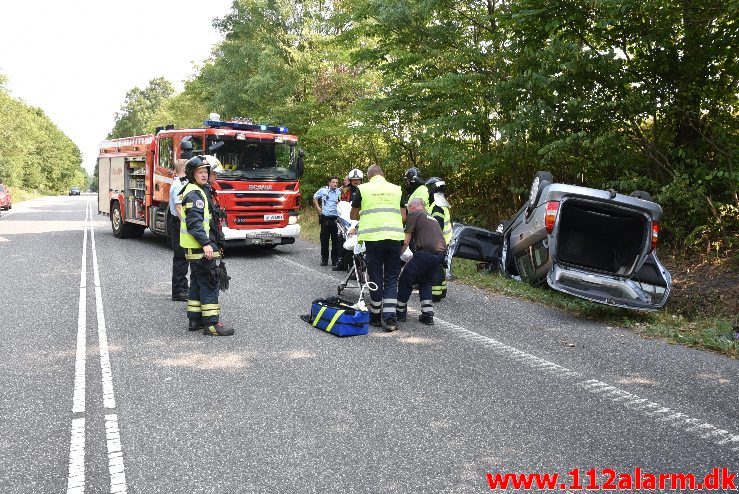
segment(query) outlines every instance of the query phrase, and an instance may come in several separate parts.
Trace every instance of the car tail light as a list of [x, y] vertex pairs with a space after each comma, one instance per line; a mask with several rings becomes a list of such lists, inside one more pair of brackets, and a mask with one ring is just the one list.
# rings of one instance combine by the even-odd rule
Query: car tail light
[[550, 201], [546, 203], [545, 224], [546, 229], [548, 233], [552, 233], [555, 224], [560, 203], [557, 201]]
[[651, 245], [650, 252], [654, 250], [656, 247], [658, 240], [660, 227], [658, 222], [654, 221], [652, 221], [651, 226]]

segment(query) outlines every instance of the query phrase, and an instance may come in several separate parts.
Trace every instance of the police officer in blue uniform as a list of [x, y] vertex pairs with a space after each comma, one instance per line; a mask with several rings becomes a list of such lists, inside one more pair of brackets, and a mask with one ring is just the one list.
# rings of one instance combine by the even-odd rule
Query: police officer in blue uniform
[[321, 229], [320, 235], [321, 247], [321, 266], [325, 266], [328, 264], [329, 252], [329, 238], [331, 242], [331, 261], [333, 266], [336, 267], [339, 260], [339, 239], [337, 221], [337, 205], [340, 199], [341, 191], [338, 187], [338, 178], [334, 176], [329, 179], [328, 185], [323, 187], [316, 192], [313, 197], [314, 206], [318, 210]]

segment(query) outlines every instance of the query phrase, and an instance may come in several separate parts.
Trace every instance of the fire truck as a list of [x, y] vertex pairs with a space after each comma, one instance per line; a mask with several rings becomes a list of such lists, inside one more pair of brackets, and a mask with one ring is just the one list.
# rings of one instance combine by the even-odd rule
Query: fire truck
[[192, 156], [207, 154], [217, 156], [224, 168], [212, 185], [220, 206], [227, 212], [223, 230], [227, 246], [254, 245], [269, 247], [294, 243], [300, 232], [298, 213], [301, 201], [299, 181], [304, 169], [304, 154], [296, 136], [289, 134], [287, 127], [257, 124], [243, 118], [223, 122], [217, 114], [213, 114], [204, 122], [205, 128], [189, 129], [175, 129], [173, 125], [157, 128], [154, 134], [107, 140], [101, 144], [98, 160], [99, 174], [98, 213], [109, 215], [114, 236], [118, 238], [140, 237], [147, 228], [156, 235], [169, 237], [169, 192], [176, 160], [188, 158], [190, 147]]

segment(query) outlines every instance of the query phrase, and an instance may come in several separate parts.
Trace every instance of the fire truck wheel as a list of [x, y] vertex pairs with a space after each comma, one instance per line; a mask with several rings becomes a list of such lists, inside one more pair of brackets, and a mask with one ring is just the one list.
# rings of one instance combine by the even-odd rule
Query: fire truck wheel
[[127, 236], [133, 238], [141, 238], [144, 233], [146, 229], [147, 228], [137, 225], [124, 225], [124, 228], [128, 228], [128, 231]]
[[120, 208], [120, 204], [118, 202], [114, 202], [112, 206], [110, 215], [113, 233], [115, 237], [121, 239], [126, 238], [128, 232], [126, 226], [123, 221], [123, 219]]

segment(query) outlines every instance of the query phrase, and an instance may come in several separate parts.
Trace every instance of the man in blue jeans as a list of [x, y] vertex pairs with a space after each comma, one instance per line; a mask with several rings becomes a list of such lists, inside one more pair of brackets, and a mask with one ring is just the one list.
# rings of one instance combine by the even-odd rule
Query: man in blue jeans
[[420, 198], [412, 198], [408, 204], [408, 214], [405, 229], [404, 249], [410, 244], [413, 251], [413, 257], [404, 267], [398, 282], [397, 315], [397, 320], [401, 322], [406, 320], [407, 314], [407, 304], [413, 289], [413, 284], [418, 284], [421, 309], [419, 320], [424, 325], [434, 325], [434, 316], [432, 296], [432, 282], [435, 273], [444, 259], [447, 246], [439, 223], [432, 217], [427, 214], [424, 201]]

